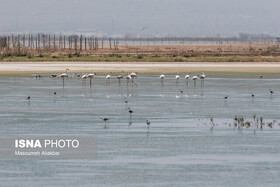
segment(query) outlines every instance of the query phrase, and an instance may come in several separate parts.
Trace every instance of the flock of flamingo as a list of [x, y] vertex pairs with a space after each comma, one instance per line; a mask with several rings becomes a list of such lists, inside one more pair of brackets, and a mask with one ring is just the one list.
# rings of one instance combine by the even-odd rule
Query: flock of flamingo
[[[118, 80], [120, 84], [121, 80], [121, 79], [126, 78], [127, 82], [127, 84], [131, 81], [132, 84], [138, 85], [134, 82], [134, 78], [138, 77], [138, 73], [136, 72], [129, 73], [125, 76], [123, 71], [122, 70], [121, 74], [116, 76], [116, 77]], [[200, 79], [202, 84], [204, 84], [204, 80], [206, 77], [206, 76], [203, 72], [200, 74], [198, 74], [191, 77], [190, 74], [185, 75], [185, 81], [187, 85], [189, 80], [189, 79], [193, 80], [195, 86], [197, 80]], [[83, 80], [90, 79], [90, 85], [92, 85], [92, 80], [96, 75], [96, 73], [87, 73], [83, 75], [77, 74], [77, 76], [82, 78]], [[63, 79], [63, 87], [64, 85], [64, 79], [68, 77], [68, 73], [69, 69], [68, 68], [64, 71], [66, 72], [59, 75], [59, 77]], [[112, 72], [109, 73], [111, 74], [106, 75], [105, 78], [107, 80], [106, 82], [107, 84], [110, 83], [110, 79], [112, 78]], [[162, 86], [164, 85], [163, 83], [166, 75], [162, 74], [158, 77], [161, 81]], [[175, 77], [177, 84], [179, 81], [180, 77], [179, 72]], [[57, 75], [56, 74], [52, 74], [52, 77], [57, 77]], [[35, 76], [38, 77], [42, 77], [39, 75]]]
[[[134, 78], [136, 78], [140, 75], [137, 72], [127, 73], [126, 77], [124, 74], [124, 71], [122, 71], [121, 74], [118, 75], [114, 78], [118, 79], [119, 84], [121, 83], [121, 79], [124, 79], [124, 77], [127, 81], [127, 85], [128, 85], [130, 81], [133, 84], [137, 86], [137, 83], [134, 82]], [[206, 77], [206, 76], [203, 71], [199, 74], [195, 74], [197, 75], [192, 76], [189, 74], [185, 75], [185, 77], [184, 78], [187, 85], [189, 84], [189, 80], [192, 80], [194, 84], [194, 86], [196, 86], [196, 82], [199, 78], [201, 80], [201, 84], [202, 86], [204, 85], [204, 81]], [[85, 73], [84, 75], [78, 74], [77, 73], [77, 77], [81, 77], [82, 80], [84, 85], [86, 83], [84, 81], [89, 78], [90, 80], [90, 86], [92, 86], [92, 80], [96, 75], [96, 73]], [[59, 76], [55, 74], [52, 74], [52, 77], [58, 77], [63, 79], [63, 88], [64, 86], [65, 78], [69, 78], [68, 73], [70, 71], [68, 68], [64, 71], [66, 72], [59, 75]], [[110, 79], [112, 79], [113, 78], [112, 73], [111, 71], [109, 74], [105, 76], [106, 82], [106, 84], [110, 84]], [[165, 77], [164, 73], [159, 76], [159, 78], [163, 87], [164, 85], [164, 81]], [[180, 78], [180, 74], [179, 73], [175, 75], [176, 84], [178, 83]], [[274, 94], [274, 93], [275, 92], [270, 89], [269, 91], [271, 95]], [[40, 78], [43, 76], [39, 75], [36, 75], [36, 78]], [[229, 96], [228, 95], [224, 97], [225, 101]], [[255, 96], [253, 93], [251, 95], [253, 99]], [[258, 78], [262, 79], [263, 77], [263, 75], [262, 75]], [[180, 90], [181, 93], [184, 91]]]
[[[136, 78], [140, 75], [136, 72], [128, 73], [125, 77], [123, 70], [120, 75], [115, 76], [116, 80], [117, 78], [120, 84], [122, 79], [126, 78], [128, 86], [129, 82], [134, 83], [132, 84], [138, 85], [134, 82], [134, 78]], [[192, 76], [189, 74], [185, 75], [184, 79], [187, 85], [189, 84], [189, 80], [193, 80], [194, 86], [196, 86], [196, 82], [199, 78], [201, 81], [201, 85], [204, 85], [204, 81], [206, 77], [206, 75], [202, 72], [199, 74], [195, 74], [197, 75]], [[84, 84], [86, 79], [90, 79], [90, 87], [92, 84], [92, 80], [96, 75], [96, 73], [85, 73], [84, 75], [78, 74], [76, 74], [76, 76], [82, 79]], [[64, 73], [63, 73], [59, 75], [53, 74], [50, 76], [54, 77], [58, 77], [63, 79], [63, 88], [64, 86], [65, 78], [69, 78], [68, 72], [71, 71], [67, 68]], [[105, 76], [106, 82], [106, 84], [109, 84], [111, 79], [113, 78], [112, 73], [111, 71], [109, 74]], [[165, 77], [164, 73], [159, 76], [159, 78], [163, 87], [163, 84]], [[130, 116], [130, 120], [129, 124], [132, 124], [131, 119], [131, 118], [133, 111], [130, 107], [128, 110]], [[179, 73], [175, 75], [176, 84], [178, 83], [180, 78], [180, 74]], [[106, 127], [109, 120], [109, 118], [101, 118], [104, 122]], [[149, 127], [151, 123], [149, 120], [146, 120], [147, 127], [149, 128]], [[36, 78], [40, 78], [43, 76], [39, 75], [36, 75]], [[269, 91], [271, 95], [274, 93], [271, 89]], [[223, 98], [227, 100], [229, 96], [228, 95]], [[125, 105], [126, 103], [127, 105], [128, 101], [125, 97]], [[28, 101], [30, 102], [30, 96], [27, 97]], [[262, 80], [263, 76], [263, 75], [259, 76]], [[183, 90], [178, 90], [183, 94]], [[256, 95], [252, 94], [252, 98], [256, 97], [254, 96]], [[54, 92], [54, 95], [56, 95], [56, 92]]]
[[[196, 81], [197, 79], [201, 79], [202, 81], [202, 85], [204, 82], [204, 78], [205, 80], [206, 76], [203, 72], [200, 74], [198, 74], [191, 77], [192, 78], [190, 79], [194, 81], [194, 85], [196, 85]], [[159, 77], [161, 79], [161, 83], [163, 86], [163, 81], [165, 77], [164, 73], [163, 75], [162, 73]], [[188, 74], [185, 76], [185, 80], [188, 85], [188, 82], [190, 78], [190, 74]], [[178, 83], [180, 78], [179, 72], [175, 77], [176, 81], [176, 83]]]

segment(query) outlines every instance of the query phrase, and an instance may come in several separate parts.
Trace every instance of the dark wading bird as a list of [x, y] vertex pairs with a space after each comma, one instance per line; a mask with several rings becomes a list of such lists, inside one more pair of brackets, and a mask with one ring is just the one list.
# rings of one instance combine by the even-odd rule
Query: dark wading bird
[[146, 120], [146, 123], [149, 130], [150, 123], [151, 124], [149, 120]]
[[130, 114], [130, 118], [131, 118], [133, 111], [132, 112], [131, 108], [128, 108]]
[[228, 95], [224, 97], [224, 99], [228, 99], [229, 96]]
[[101, 118], [104, 122], [104, 128], [108, 127], [107, 126], [107, 120], [109, 124], [109, 118]]
[[133, 110], [132, 112], [131, 108], [128, 108], [129, 111], [128, 111], [130, 115], [129, 121], [129, 125], [133, 124], [132, 123], [132, 116]]
[[128, 102], [127, 98], [124, 98], [125, 102], [124, 100], [125, 104], [125, 110], [127, 110], [127, 106]]
[[27, 97], [28, 103], [28, 105], [30, 105], [30, 101], [31, 97], [29, 96]]

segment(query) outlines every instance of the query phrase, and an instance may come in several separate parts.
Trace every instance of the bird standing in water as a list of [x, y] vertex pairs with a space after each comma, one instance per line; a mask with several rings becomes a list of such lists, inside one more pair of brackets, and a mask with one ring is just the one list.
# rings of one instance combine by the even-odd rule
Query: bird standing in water
[[150, 123], [149, 119], [148, 121], [147, 119], [146, 122], [148, 128], [149, 130]]

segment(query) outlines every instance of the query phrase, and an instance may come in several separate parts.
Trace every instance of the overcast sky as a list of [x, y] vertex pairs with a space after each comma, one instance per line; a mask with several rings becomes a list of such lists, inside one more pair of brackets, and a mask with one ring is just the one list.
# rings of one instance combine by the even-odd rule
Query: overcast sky
[[[212, 36], [217, 34], [230, 36], [237, 35], [241, 32], [250, 33], [257, 33], [280, 34], [280, 0], [0, 0], [0, 32], [20, 31], [25, 32], [34, 31], [51, 32], [80, 31], [94, 29], [99, 32], [112, 33], [120, 33], [165, 34], [191, 36]], [[140, 28], [148, 26], [143, 30]]]

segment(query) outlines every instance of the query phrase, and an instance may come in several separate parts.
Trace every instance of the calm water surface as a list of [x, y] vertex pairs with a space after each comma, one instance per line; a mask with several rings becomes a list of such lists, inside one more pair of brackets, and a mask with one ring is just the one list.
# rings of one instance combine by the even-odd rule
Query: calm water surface
[[[188, 86], [182, 78], [177, 85], [174, 76], [167, 76], [162, 87], [158, 76], [141, 76], [135, 81], [139, 86], [126, 85], [126, 80], [122, 80], [121, 85], [114, 77], [107, 85], [104, 76], [97, 76], [93, 81], [93, 87], [89, 87], [89, 79], [83, 86], [81, 78], [69, 78], [65, 80], [65, 88], [62, 87], [62, 80], [58, 78], [48, 78], [34, 79], [32, 75], [20, 76], [0, 76], [0, 122], [2, 135], [13, 134], [89, 134], [98, 136], [98, 160], [0, 160], [0, 186], [66, 186], [265, 186], [280, 186], [280, 127], [277, 122], [272, 129], [267, 127], [254, 133], [252, 128], [245, 129], [241, 132], [228, 125], [236, 115], [252, 119], [252, 115], [262, 116], [266, 122], [274, 120], [280, 121], [280, 75], [266, 75], [264, 79], [258, 79], [259, 75], [231, 74], [232, 75], [212, 74], [207, 76], [203, 87], [198, 80], [196, 87], [191, 80]], [[211, 116], [218, 125], [211, 132], [209, 123]], [[111, 118], [108, 127], [104, 129], [103, 117]], [[146, 119], [151, 120], [151, 126], [148, 131], [146, 125]], [[134, 111], [131, 120], [128, 111], [128, 106]], [[30, 94], [31, 98], [30, 104], [26, 99]], [[124, 104], [124, 98], [128, 98], [128, 104]], [[270, 96], [269, 89], [276, 93]], [[253, 92], [256, 98], [250, 97]], [[228, 100], [223, 99], [228, 94]], [[185, 91], [180, 94], [179, 89]]]

